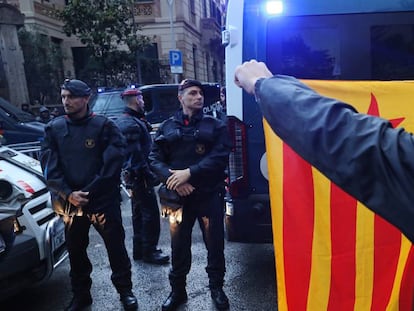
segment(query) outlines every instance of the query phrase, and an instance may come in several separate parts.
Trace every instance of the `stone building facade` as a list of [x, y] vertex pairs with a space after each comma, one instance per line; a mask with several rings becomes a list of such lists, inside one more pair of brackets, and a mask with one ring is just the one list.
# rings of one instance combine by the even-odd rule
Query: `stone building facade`
[[[163, 69], [159, 76], [160, 83], [170, 83], [182, 78], [193, 78], [204, 81], [224, 83], [224, 49], [221, 45], [221, 28], [224, 21], [224, 0], [136, 0], [134, 8], [134, 21], [142, 27], [140, 34], [146, 35], [153, 38], [154, 51]], [[63, 60], [63, 69], [65, 77], [76, 77], [76, 65], [77, 61], [75, 50], [84, 46], [74, 36], [68, 37], [62, 32], [62, 22], [53, 17], [52, 10], [62, 10], [66, 4], [68, 0], [2, 0], [6, 5], [16, 8], [24, 18], [24, 25], [27, 30], [38, 32], [46, 36], [59, 45], [64, 56]], [[183, 73], [178, 76], [171, 73], [169, 69], [169, 50], [178, 50], [182, 51]], [[27, 100], [27, 89], [18, 91], [26, 98], [14, 98], [8, 94], [9, 99], [15, 104], [19, 105]], [[0, 41], [0, 48], [4, 49], [4, 41]], [[21, 80], [24, 76], [24, 72], [18, 74]], [[4, 95], [0, 87], [0, 96]], [[4, 63], [4, 56], [0, 55]], [[13, 80], [12, 76], [7, 78]], [[4, 25], [1, 20], [0, 25]]]
[[16, 105], [20, 105], [28, 102], [28, 93], [24, 68], [24, 63], [23, 54], [19, 44], [17, 33], [17, 29], [23, 26], [24, 22], [24, 15], [19, 12], [15, 7], [8, 4], [0, 3], [0, 96], [10, 101]]

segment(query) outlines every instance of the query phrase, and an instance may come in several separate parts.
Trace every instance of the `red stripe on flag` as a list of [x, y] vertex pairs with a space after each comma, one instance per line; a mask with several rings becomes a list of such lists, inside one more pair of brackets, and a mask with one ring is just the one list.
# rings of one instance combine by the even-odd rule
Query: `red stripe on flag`
[[399, 311], [410, 311], [414, 310], [414, 300], [413, 302], [414, 294], [414, 247], [411, 246], [409, 253], [401, 282], [400, 292], [399, 299]]
[[331, 250], [332, 254], [331, 265], [331, 283], [328, 306], [328, 310], [336, 311], [341, 310], [353, 310], [355, 302], [356, 259], [356, 222], [357, 212], [356, 214], [357, 201], [352, 197], [340, 189], [335, 185], [331, 183]]
[[283, 153], [284, 170], [283, 177], [283, 237], [284, 259], [285, 275], [286, 295], [288, 310], [306, 310], [310, 279], [312, 252], [312, 245], [314, 226], [314, 198], [312, 170], [311, 166], [284, 144]]
[[379, 216], [375, 216], [374, 221], [374, 276], [373, 280], [374, 284], [371, 309], [372, 311], [381, 310], [385, 310], [389, 302], [391, 295], [397, 270], [401, 246], [401, 232], [387, 222]]

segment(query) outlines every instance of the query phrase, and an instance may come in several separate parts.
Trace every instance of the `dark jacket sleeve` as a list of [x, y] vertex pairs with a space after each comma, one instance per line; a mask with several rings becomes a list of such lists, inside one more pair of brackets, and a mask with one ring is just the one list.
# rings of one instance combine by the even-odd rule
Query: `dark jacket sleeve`
[[320, 95], [296, 79], [284, 76], [275, 76], [271, 78], [258, 80], [256, 84], [256, 98], [265, 118], [278, 136], [301, 156], [319, 170], [341, 188], [401, 230], [413, 243], [414, 239], [414, 141], [412, 135], [401, 128], [394, 130], [388, 121], [380, 118], [359, 113], [351, 106], [334, 99], [328, 98]]
[[168, 155], [163, 145], [165, 141], [159, 139], [163, 134], [163, 122], [156, 132], [149, 157], [150, 168], [155, 174], [161, 182], [165, 183], [167, 179], [171, 174], [169, 171], [170, 167], [166, 164]]
[[47, 181], [48, 187], [53, 194], [57, 196], [66, 201], [72, 190], [65, 180], [63, 171], [60, 164], [58, 151], [56, 142], [53, 136], [52, 131], [50, 124], [45, 126], [44, 138], [41, 147], [40, 159], [40, 163], [45, 177]]

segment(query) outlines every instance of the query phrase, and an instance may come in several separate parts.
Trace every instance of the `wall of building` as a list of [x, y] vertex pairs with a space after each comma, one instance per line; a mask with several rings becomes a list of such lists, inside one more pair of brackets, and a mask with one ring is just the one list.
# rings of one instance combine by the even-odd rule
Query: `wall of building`
[[[223, 66], [224, 56], [211, 47], [209, 43], [211, 35], [220, 41], [220, 27], [219, 23], [213, 23], [213, 27], [203, 28], [204, 22], [211, 17], [211, 2], [217, 3], [217, 7], [221, 7], [219, 3], [224, 0], [173, 0], [173, 41], [170, 24], [170, 7], [167, 0], [152, 0], [148, 1], [137, 1], [135, 5], [135, 22], [143, 27], [139, 33], [153, 38], [153, 42], [157, 44], [158, 58], [165, 69], [161, 74], [161, 82], [170, 83], [175, 80], [169, 69], [169, 50], [178, 48], [183, 54], [183, 74], [178, 78], [196, 78], [203, 81], [220, 82], [224, 81]], [[52, 38], [54, 42], [59, 42], [63, 53], [64, 76], [73, 78], [75, 74], [72, 49], [83, 46], [75, 36], [67, 37], [62, 31], [63, 24], [53, 16], [53, 10], [61, 10], [65, 5], [65, 0], [51, 0], [47, 1], [37, 0], [9, 0], [8, 3], [18, 8], [25, 17], [24, 24], [28, 30], [39, 32]], [[191, 2], [195, 4], [191, 11]]]
[[[144, 10], [136, 10], [142, 14], [136, 15], [136, 20], [142, 27], [142, 33], [149, 36], [155, 36], [154, 42], [158, 44], [159, 58], [162, 64], [169, 65], [169, 51], [172, 49], [177, 49], [181, 51], [183, 55], [183, 73], [180, 78], [195, 78], [203, 81], [216, 82], [221, 82], [225, 79], [222, 70], [223, 66], [224, 56], [211, 49], [210, 45], [203, 41], [203, 36], [212, 36], [212, 32], [217, 40], [221, 41], [220, 26], [216, 23], [215, 27], [209, 27], [208, 32], [202, 28], [204, 16], [211, 17], [209, 1], [206, 1], [206, 12], [204, 12], [203, 0], [194, 0], [194, 11], [191, 10], [190, 0], [173, 0], [173, 29], [171, 32], [170, 15], [170, 7], [167, 0], [156, 0], [137, 4], [138, 7], [152, 7], [152, 9]], [[165, 78], [169, 80], [164, 82], [173, 82], [173, 74]], [[142, 12], [151, 12], [151, 14], [146, 15]], [[218, 64], [215, 69], [213, 64]], [[216, 7], [221, 7], [218, 3]], [[207, 38], [207, 43], [209, 42], [209, 38]]]
[[0, 60], [2, 60], [0, 64], [1, 77], [5, 80], [0, 83], [0, 96], [4, 98], [17, 106], [19, 106], [24, 103], [28, 103], [29, 98], [24, 69], [24, 60], [22, 51], [19, 44], [17, 33], [17, 28], [23, 26], [24, 20], [24, 16], [13, 6], [6, 4], [0, 4]]

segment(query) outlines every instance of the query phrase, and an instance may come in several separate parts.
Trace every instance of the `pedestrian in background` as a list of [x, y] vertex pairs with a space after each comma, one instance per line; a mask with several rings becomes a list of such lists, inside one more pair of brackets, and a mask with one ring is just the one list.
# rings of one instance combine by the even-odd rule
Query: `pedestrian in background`
[[46, 124], [47, 123], [51, 120], [53, 119], [48, 108], [44, 106], [41, 106], [39, 110], [39, 116], [36, 117], [37, 122], [38, 121]]
[[41, 150], [41, 164], [48, 186], [51, 191], [53, 203], [57, 213], [62, 214], [65, 222], [66, 244], [69, 253], [71, 282], [73, 294], [73, 298], [66, 310], [81, 310], [93, 304], [90, 292], [92, 281], [90, 275], [92, 271], [92, 265], [87, 254], [89, 239], [88, 235], [91, 223], [104, 240], [112, 272], [111, 279], [120, 296], [121, 301], [125, 310], [137, 310], [137, 300], [132, 292], [131, 271], [131, 264], [124, 244], [125, 234], [122, 224], [120, 205], [120, 178], [121, 170], [124, 159], [125, 141], [118, 127], [110, 120], [103, 116], [91, 114], [88, 104], [91, 90], [87, 84], [79, 80], [66, 80], [61, 87], [61, 96], [64, 109], [67, 115], [55, 118], [46, 125], [44, 141]]
[[157, 177], [151, 172], [148, 161], [148, 156], [150, 152], [152, 144], [152, 139], [148, 130], [151, 126], [144, 123], [144, 102], [142, 94], [138, 89], [126, 89], [121, 95], [126, 106], [123, 115], [116, 119], [117, 124], [127, 141], [126, 158], [123, 167], [123, 172], [122, 174], [126, 187], [132, 191], [131, 201], [132, 207], [133, 241], [133, 257], [136, 261], [141, 259], [145, 262], [160, 265], [168, 263], [169, 259], [169, 255], [164, 255], [161, 250], [157, 248], [160, 235], [160, 215], [158, 202], [155, 194], [154, 187], [160, 183]]
[[30, 109], [29, 104], [25, 103], [24, 102], [21, 106], [22, 111], [26, 112], [32, 115], [33, 115], [33, 113]]
[[222, 107], [222, 111], [225, 115], [227, 113], [226, 98], [226, 88], [227, 87], [223, 86], [220, 89], [220, 102]]
[[[204, 97], [201, 82], [194, 80], [184, 80], [178, 87], [178, 98], [181, 104], [181, 109], [173, 116], [162, 123], [156, 134], [152, 151], [150, 155], [151, 167], [163, 183], [160, 188], [165, 192], [172, 191], [171, 199], [174, 207], [170, 212], [170, 226], [172, 257], [172, 265], [169, 275], [169, 279], [172, 290], [162, 306], [163, 311], [175, 310], [187, 301], [186, 278], [191, 266], [191, 247], [192, 231], [195, 221], [199, 223], [208, 254], [206, 271], [209, 278], [209, 286], [212, 298], [217, 308], [225, 311], [229, 306], [228, 299], [223, 289], [225, 270], [224, 245], [224, 228], [223, 224], [224, 210], [224, 187], [225, 171], [230, 150], [230, 141], [226, 125], [220, 120], [211, 116], [203, 114]], [[159, 191], [161, 201], [170, 199]]]
[[61, 116], [61, 114], [60, 110], [56, 107], [52, 109], [51, 113], [50, 113], [53, 118], [58, 117], [60, 114]]

